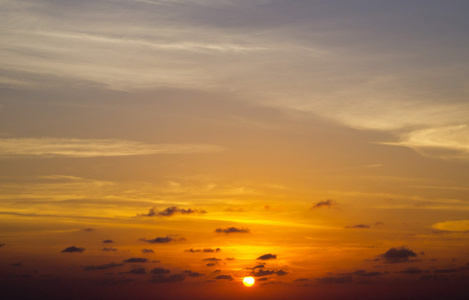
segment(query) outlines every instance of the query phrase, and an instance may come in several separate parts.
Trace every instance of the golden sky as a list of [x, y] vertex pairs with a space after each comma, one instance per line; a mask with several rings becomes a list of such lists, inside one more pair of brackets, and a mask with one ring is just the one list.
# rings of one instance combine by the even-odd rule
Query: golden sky
[[[9, 299], [308, 299], [455, 299], [469, 293], [466, 282], [469, 275], [469, 19], [469, 2], [461, 0], [438, 1], [294, 0], [23, 0], [0, 0], [0, 286]], [[246, 275], [257, 279], [251, 288], [241, 284]]]

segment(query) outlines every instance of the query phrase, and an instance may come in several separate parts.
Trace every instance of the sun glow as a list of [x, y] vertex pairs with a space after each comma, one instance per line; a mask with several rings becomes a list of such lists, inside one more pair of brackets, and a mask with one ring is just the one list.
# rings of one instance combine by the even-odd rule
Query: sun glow
[[248, 287], [252, 286], [253, 284], [254, 286], [255, 280], [253, 277], [244, 277], [243, 282], [244, 285]]

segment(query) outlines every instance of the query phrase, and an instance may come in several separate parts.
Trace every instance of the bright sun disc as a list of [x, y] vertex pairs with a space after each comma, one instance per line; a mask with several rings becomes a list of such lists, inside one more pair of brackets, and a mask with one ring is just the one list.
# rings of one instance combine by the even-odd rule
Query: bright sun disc
[[253, 277], [244, 277], [243, 282], [244, 285], [249, 287], [253, 285], [254, 285], [255, 281]]

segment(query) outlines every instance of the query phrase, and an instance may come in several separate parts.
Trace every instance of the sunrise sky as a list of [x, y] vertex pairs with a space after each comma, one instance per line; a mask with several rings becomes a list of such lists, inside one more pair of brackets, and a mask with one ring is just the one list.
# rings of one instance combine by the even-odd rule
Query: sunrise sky
[[[8, 299], [374, 299], [462, 299], [469, 290], [469, 1], [461, 0], [105, 0], [0, 0], [0, 292]], [[243, 277], [252, 276], [256, 281], [252, 287], [243, 286]]]

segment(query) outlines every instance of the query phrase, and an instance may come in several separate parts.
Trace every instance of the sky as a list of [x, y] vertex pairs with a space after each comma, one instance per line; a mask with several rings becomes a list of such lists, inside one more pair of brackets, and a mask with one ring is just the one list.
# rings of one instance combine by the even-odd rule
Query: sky
[[[469, 55], [469, 2], [465, 0], [353, 0], [82, 0], [0, 0], [0, 289], [5, 299], [379, 299], [463, 299], [469, 292]], [[252, 288], [242, 285], [245, 276], [256, 278]]]

